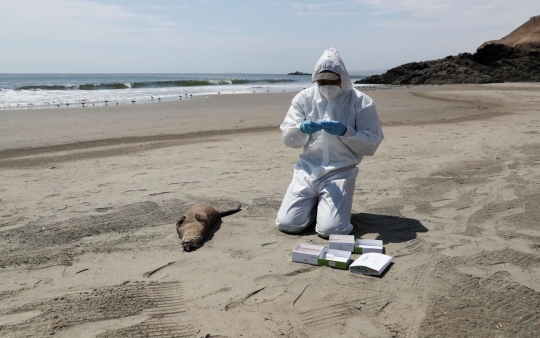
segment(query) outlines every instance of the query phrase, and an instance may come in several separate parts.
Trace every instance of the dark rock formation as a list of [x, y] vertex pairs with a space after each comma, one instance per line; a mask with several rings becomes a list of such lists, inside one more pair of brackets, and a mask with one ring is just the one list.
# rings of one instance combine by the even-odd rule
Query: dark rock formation
[[298, 71], [297, 71], [293, 73], [289, 73], [286, 75], [313, 75], [310, 73], [306, 73]]
[[494, 41], [489, 41], [481, 45], [474, 54], [465, 53], [436, 60], [409, 63], [393, 68], [381, 75], [370, 76], [354, 83], [373, 84], [440, 84], [511, 82], [540, 82], [540, 20], [530, 20], [503, 39]]

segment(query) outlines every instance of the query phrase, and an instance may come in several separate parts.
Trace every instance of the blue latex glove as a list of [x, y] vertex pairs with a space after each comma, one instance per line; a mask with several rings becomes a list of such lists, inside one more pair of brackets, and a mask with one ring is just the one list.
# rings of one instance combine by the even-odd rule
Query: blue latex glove
[[343, 124], [338, 121], [331, 120], [329, 121], [323, 121], [319, 122], [323, 130], [324, 130], [330, 134], [340, 136], [344, 135], [347, 129], [347, 127]]
[[308, 121], [306, 120], [301, 124], [300, 128], [303, 133], [310, 135], [318, 131], [322, 130], [322, 127], [319, 122]]

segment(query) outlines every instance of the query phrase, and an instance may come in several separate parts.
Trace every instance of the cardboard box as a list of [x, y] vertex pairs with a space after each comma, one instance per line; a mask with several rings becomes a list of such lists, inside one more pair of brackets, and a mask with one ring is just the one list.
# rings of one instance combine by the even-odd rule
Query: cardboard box
[[318, 265], [322, 265], [329, 266], [334, 268], [343, 269], [347, 269], [351, 256], [351, 252], [347, 251], [330, 249], [324, 249], [320, 255], [318, 259]]
[[384, 249], [383, 246], [383, 241], [381, 240], [370, 240], [358, 239], [355, 244], [354, 253], [358, 253], [362, 254], [374, 252], [374, 253], [378, 253], [382, 254]]
[[356, 273], [368, 275], [380, 275], [387, 267], [391, 263], [393, 258], [383, 254], [370, 252], [370, 253], [363, 254], [350, 265], [349, 268], [350, 271]]
[[330, 249], [341, 250], [345, 251], [354, 252], [355, 248], [355, 239], [353, 235], [335, 235], [331, 234], [329, 237], [328, 248]]
[[306, 243], [299, 243], [292, 251], [292, 261], [302, 263], [314, 265], [325, 266], [341, 269], [347, 269], [349, 262], [350, 262], [351, 252], [340, 250], [328, 249], [321, 245], [310, 244]]
[[292, 261], [302, 263], [314, 265], [319, 265], [318, 260], [320, 255], [325, 248], [321, 245], [310, 244], [306, 243], [299, 243], [292, 251]]

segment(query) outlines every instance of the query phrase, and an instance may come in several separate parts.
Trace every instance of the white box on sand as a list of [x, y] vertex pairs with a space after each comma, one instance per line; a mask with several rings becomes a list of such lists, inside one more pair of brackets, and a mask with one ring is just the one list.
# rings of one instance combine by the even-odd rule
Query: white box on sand
[[330, 249], [324, 249], [320, 255], [318, 261], [318, 265], [324, 265], [329, 266], [335, 268], [342, 269], [346, 270], [351, 256], [351, 252], [347, 251]]
[[354, 252], [355, 246], [355, 239], [353, 235], [340, 235], [330, 234], [329, 238], [328, 247], [330, 249], [341, 250], [345, 251]]
[[383, 254], [377, 253], [369, 253], [363, 254], [350, 265], [349, 268], [350, 271], [356, 273], [368, 275], [380, 275], [392, 261], [392, 257]]
[[318, 265], [318, 260], [320, 255], [325, 248], [321, 245], [310, 244], [306, 243], [300, 243], [293, 249], [292, 254], [292, 261], [295, 262], [304, 263], [314, 265]]
[[354, 253], [358, 253], [363, 254], [372, 252], [379, 253], [383, 254], [383, 241], [381, 240], [370, 240], [358, 239], [356, 242], [355, 248], [354, 249]]

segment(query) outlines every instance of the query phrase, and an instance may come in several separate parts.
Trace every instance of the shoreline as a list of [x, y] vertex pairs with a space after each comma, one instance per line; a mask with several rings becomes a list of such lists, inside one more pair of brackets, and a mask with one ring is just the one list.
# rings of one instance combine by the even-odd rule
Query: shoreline
[[[39, 147], [103, 139], [122, 138], [135, 136], [178, 135], [187, 133], [206, 132], [273, 126], [277, 128], [281, 124], [292, 99], [298, 93], [256, 93], [254, 94], [210, 95], [188, 100], [163, 102], [152, 104], [136, 104], [113, 106], [16, 110], [8, 110], [0, 111], [0, 133], [4, 141], [0, 144], [0, 150], [33, 147]], [[482, 119], [494, 117], [493, 113], [503, 114], [495, 100], [486, 104], [482, 101], [455, 96], [441, 100], [437, 93], [451, 93], [471, 90], [485, 92], [498, 91], [499, 86], [492, 87], [484, 85], [449, 85], [442, 87], [422, 86], [418, 87], [371, 91], [366, 92], [376, 103], [383, 126], [452, 123], [470, 119]], [[420, 102], [424, 102], [426, 107], [412, 112], [407, 106], [400, 106], [402, 101], [414, 99]], [[447, 110], [445, 114], [437, 113], [437, 110]], [[528, 87], [528, 84], [520, 84], [518, 88]]]
[[[257, 94], [216, 95], [178, 102], [164, 102], [153, 104], [142, 104], [122, 105], [111, 107], [83, 107], [69, 109], [13, 110], [0, 112], [0, 134], [4, 135], [0, 149], [35, 147], [95, 140], [106, 138], [118, 138], [136, 136], [152, 136], [166, 134], [176, 134], [200, 132], [209, 132], [213, 130], [227, 130], [239, 128], [252, 128], [262, 126], [279, 126], [284, 115], [295, 93], [267, 93]], [[265, 114], [259, 114], [260, 109], [264, 110]]]

